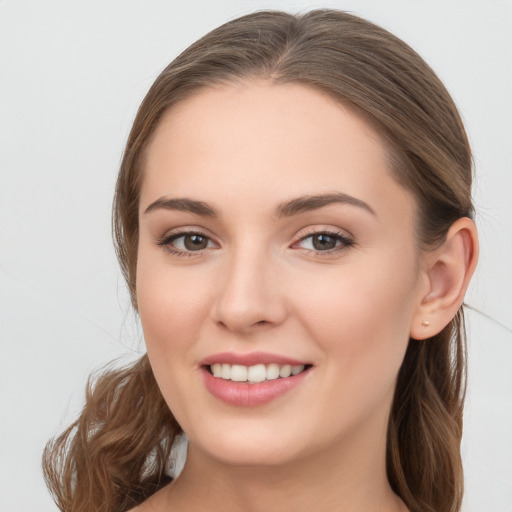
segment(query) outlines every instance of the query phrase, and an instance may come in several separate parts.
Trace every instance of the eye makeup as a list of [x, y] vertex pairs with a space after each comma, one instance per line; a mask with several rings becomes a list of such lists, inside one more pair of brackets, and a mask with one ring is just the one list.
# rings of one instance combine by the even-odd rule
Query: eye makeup
[[189, 257], [204, 254], [205, 249], [211, 249], [214, 244], [209, 236], [205, 233], [199, 230], [187, 230], [165, 235], [157, 240], [157, 245], [162, 247], [171, 254], [178, 256], [187, 256]]
[[[353, 239], [340, 231], [326, 229], [308, 228], [307, 232], [299, 234], [299, 240], [289, 247], [295, 250], [300, 249], [316, 257], [331, 256], [349, 248], [355, 243]], [[203, 231], [196, 229], [187, 229], [178, 232], [167, 234], [157, 240], [157, 245], [163, 248], [171, 255], [192, 257], [204, 255], [206, 250], [218, 248], [218, 245]]]
[[301, 248], [305, 250], [316, 257], [332, 256], [351, 247], [355, 243], [352, 237], [349, 237], [340, 230], [336, 231], [327, 229], [310, 228], [305, 234], [299, 235], [301, 239], [292, 246], [293, 247], [303, 244]]

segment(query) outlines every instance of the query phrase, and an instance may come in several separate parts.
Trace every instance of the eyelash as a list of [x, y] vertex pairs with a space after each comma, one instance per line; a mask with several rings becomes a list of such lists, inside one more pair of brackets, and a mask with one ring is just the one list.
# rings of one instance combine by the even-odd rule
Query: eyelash
[[172, 242], [178, 239], [183, 237], [196, 235], [210, 240], [210, 238], [203, 232], [196, 230], [188, 230], [190, 231], [185, 231], [168, 235], [165, 235], [157, 241], [157, 245], [163, 247], [167, 251], [172, 254], [178, 256], [183, 256], [190, 257], [199, 256], [202, 251], [185, 251], [176, 249], [172, 246]]
[[[307, 252], [315, 257], [323, 257], [335, 254], [348, 249], [355, 244], [354, 240], [338, 231], [322, 230], [312, 230], [303, 235], [292, 245], [296, 245], [314, 236], [318, 236], [322, 235], [334, 238], [336, 242], [340, 242], [340, 245], [326, 251], [306, 249]], [[179, 250], [173, 247], [172, 242], [180, 238], [196, 235], [208, 239], [210, 242], [210, 237], [203, 232], [195, 230], [190, 230], [163, 236], [157, 241], [157, 245], [162, 247], [171, 254], [182, 257], [195, 257], [203, 254], [203, 250], [193, 251]]]
[[319, 257], [320, 258], [329, 256], [346, 250], [355, 244], [354, 240], [340, 231], [320, 230], [312, 229], [301, 235], [298, 241], [293, 244], [295, 245], [315, 236], [323, 235], [335, 239], [336, 243], [340, 242], [340, 246], [335, 246], [335, 248], [323, 251], [318, 250], [306, 249], [307, 252], [315, 257]]

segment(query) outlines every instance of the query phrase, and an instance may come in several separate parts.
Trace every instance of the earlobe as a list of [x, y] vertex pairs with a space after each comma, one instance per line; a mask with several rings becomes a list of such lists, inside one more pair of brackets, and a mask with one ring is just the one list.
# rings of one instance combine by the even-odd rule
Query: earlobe
[[437, 334], [452, 320], [462, 303], [471, 278], [475, 270], [478, 258], [478, 238], [475, 224], [471, 219], [464, 217], [454, 222], [448, 231], [446, 238], [441, 247], [427, 255], [425, 272], [426, 284], [412, 320], [410, 336], [414, 339], [420, 340], [432, 337]]

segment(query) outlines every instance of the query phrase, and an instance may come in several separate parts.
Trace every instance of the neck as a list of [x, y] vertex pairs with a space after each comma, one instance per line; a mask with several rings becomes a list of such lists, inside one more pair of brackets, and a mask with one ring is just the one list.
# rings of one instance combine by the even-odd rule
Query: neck
[[275, 512], [301, 511], [333, 512], [405, 512], [406, 508], [398, 497], [392, 491], [387, 480], [385, 464], [385, 441], [363, 446], [354, 439], [341, 450], [327, 449], [280, 466], [243, 466], [226, 464], [212, 458], [193, 445], [189, 445], [186, 465], [181, 475], [161, 494], [167, 504], [163, 510], [179, 510], [185, 512], [196, 510], [208, 510], [212, 512], [261, 512], [271, 510]]

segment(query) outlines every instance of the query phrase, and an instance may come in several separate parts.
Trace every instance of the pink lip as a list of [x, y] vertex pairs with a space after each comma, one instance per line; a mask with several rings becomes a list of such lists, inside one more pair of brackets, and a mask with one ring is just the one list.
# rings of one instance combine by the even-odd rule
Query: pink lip
[[216, 363], [237, 364], [248, 366], [259, 364], [269, 364], [273, 363], [281, 365], [298, 365], [306, 363], [285, 357], [266, 353], [236, 354], [232, 353], [220, 353], [202, 360], [201, 371], [207, 390], [216, 398], [230, 405], [249, 407], [265, 404], [283, 395], [301, 383], [312, 368], [307, 368], [298, 375], [251, 384], [246, 382], [236, 382], [215, 377], [210, 372], [208, 367]]
[[263, 352], [254, 352], [245, 354], [226, 352], [224, 353], [220, 353], [209, 356], [200, 362], [200, 366], [208, 366], [217, 363], [224, 363], [232, 365], [236, 364], [246, 366], [252, 366], [258, 364], [265, 364], [265, 365], [274, 363], [280, 365], [292, 365], [309, 364], [306, 362], [297, 360], [284, 356]]

